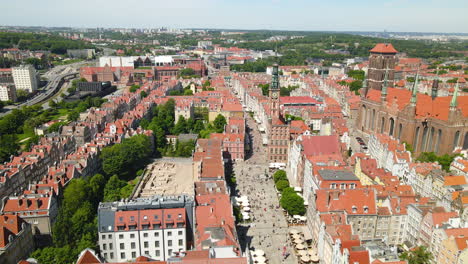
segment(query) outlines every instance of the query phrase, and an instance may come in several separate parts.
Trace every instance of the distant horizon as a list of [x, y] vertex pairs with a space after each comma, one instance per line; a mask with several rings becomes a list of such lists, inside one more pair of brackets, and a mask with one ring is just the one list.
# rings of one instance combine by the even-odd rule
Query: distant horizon
[[141, 0], [136, 3], [130, 3], [125, 0], [83, 0], [76, 2], [49, 0], [19, 0], [17, 1], [5, 1], [2, 5], [2, 16], [0, 16], [0, 24], [23, 26], [32, 25], [50, 27], [62, 26], [67, 27], [92, 28], [100, 27], [107, 28], [158, 28], [163, 26], [173, 28], [201, 28], [258, 30], [258, 29], [295, 31], [380, 32], [386, 30], [390, 32], [451, 33], [468, 33], [468, 17], [465, 13], [468, 9], [468, 0], [384, 0], [377, 2], [369, 0], [358, 0], [354, 1], [340, 0], [321, 1], [315, 0], [189, 0], [168, 1], [164, 0]]
[[284, 32], [309, 32], [326, 33], [330, 32], [343, 33], [396, 33], [403, 34], [407, 33], [426, 34], [457, 34], [468, 35], [468, 32], [452, 32], [418, 31], [393, 31], [383, 30], [379, 31], [371, 30], [305, 30], [283, 29], [264, 29], [260, 28], [256, 29], [234, 28], [208, 28], [210, 27], [203, 28], [195, 27], [197, 28], [183, 27], [157, 26], [158, 27], [124, 27], [126, 26], [118, 27], [105, 27], [99, 26], [95, 27], [85, 26], [58, 26], [60, 25], [50, 26], [18, 25], [12, 25], [0, 24], [0, 27], [7, 27], [30, 28], [59, 28], [82, 29], [94, 29], [98, 28], [109, 29], [156, 29], [165, 28], [169, 29], [192, 30], [198, 30], [221, 31], [245, 31], [249, 32], [254, 31], [261, 31]]

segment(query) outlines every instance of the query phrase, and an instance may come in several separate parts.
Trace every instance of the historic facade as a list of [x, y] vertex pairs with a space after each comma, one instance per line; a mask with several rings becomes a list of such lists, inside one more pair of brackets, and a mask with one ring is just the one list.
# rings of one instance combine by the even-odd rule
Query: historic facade
[[272, 83], [270, 87], [269, 94], [269, 109], [270, 107], [269, 126], [268, 155], [270, 164], [276, 164], [285, 167], [287, 163], [290, 136], [289, 125], [285, 123], [280, 114], [280, 88], [278, 72], [278, 65], [275, 64], [273, 67], [272, 78]]
[[378, 43], [374, 48], [370, 50], [369, 64], [368, 73], [368, 88], [365, 92], [367, 95], [367, 91], [373, 89], [378, 90], [382, 90], [385, 72], [388, 71], [388, 83], [390, 87], [393, 87], [394, 79], [394, 69], [396, 65], [397, 60], [396, 56], [397, 50], [390, 44]]
[[[359, 116], [356, 124], [357, 128], [366, 133], [382, 133], [393, 137], [403, 142], [409, 143], [417, 154], [423, 152], [434, 152], [438, 154], [452, 153], [457, 148], [468, 149], [468, 96], [458, 96], [459, 87], [457, 83], [453, 96], [447, 96], [441, 97], [437, 96], [437, 84], [434, 85], [431, 95], [422, 94], [417, 92], [418, 75], [416, 77], [415, 83], [411, 91], [394, 88], [388, 88], [390, 82], [385, 77], [381, 91], [376, 89], [369, 89], [367, 94], [362, 97]], [[384, 76], [389, 76], [388, 70]]]

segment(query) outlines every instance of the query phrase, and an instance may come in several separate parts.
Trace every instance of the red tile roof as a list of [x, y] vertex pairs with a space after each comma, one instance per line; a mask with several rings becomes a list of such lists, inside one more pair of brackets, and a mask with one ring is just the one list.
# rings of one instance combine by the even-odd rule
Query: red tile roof
[[370, 50], [370, 52], [375, 53], [381, 53], [388, 54], [397, 53], [398, 51], [394, 48], [392, 44], [388, 43], [378, 43], [374, 48]]

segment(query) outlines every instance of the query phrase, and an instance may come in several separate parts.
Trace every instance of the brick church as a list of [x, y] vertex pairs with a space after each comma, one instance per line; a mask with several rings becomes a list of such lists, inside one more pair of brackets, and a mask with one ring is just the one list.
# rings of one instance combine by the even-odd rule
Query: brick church
[[468, 149], [468, 96], [458, 96], [459, 90], [458, 82], [452, 96], [438, 96], [438, 80], [433, 81], [431, 95], [422, 94], [417, 92], [418, 75], [411, 90], [406, 90], [393, 87], [393, 75], [396, 62], [396, 51], [391, 44], [378, 44], [370, 51], [369, 66], [369, 72], [367, 80], [368, 86], [364, 83], [359, 114], [355, 127], [367, 134], [374, 133], [382, 133], [408, 143], [412, 146], [416, 154], [423, 152], [434, 152], [439, 155], [453, 152], [457, 149]]

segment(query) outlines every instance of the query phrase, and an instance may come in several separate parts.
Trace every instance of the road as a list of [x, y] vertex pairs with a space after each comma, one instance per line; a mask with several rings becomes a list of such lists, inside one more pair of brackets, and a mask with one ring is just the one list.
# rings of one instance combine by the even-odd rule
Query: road
[[51, 97], [60, 90], [61, 80], [64, 78], [76, 76], [78, 73], [78, 69], [85, 64], [94, 63], [86, 61], [82, 62], [73, 63], [68, 65], [61, 65], [53, 68], [41, 76], [49, 80], [46, 86], [38, 91], [36, 95], [25, 102], [17, 105], [6, 106], [0, 114], [0, 117], [6, 115], [14, 109], [20, 108], [24, 106], [31, 106], [39, 103], [46, 100]]
[[[247, 160], [242, 162], [236, 162], [233, 167], [237, 182], [236, 194], [248, 196], [250, 204], [252, 222], [247, 224], [240, 224], [237, 228], [242, 248], [261, 249], [265, 251], [266, 257], [271, 264], [290, 263], [297, 263], [291, 244], [288, 243], [288, 237], [289, 229], [278, 200], [276, 190], [272, 179], [265, 177], [265, 175], [268, 171], [267, 149], [262, 144], [262, 137], [253, 119], [246, 113], [247, 125], [247, 131], [250, 136], [252, 152], [247, 156]], [[290, 254], [288, 258], [284, 259], [282, 255], [284, 246], [286, 246], [286, 251]]]

